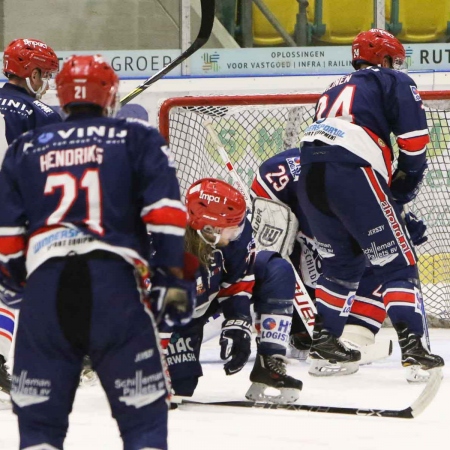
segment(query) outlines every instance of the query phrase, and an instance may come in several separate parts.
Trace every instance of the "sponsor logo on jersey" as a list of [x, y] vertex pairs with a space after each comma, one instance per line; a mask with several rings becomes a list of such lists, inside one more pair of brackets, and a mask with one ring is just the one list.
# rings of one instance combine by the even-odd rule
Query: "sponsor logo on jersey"
[[51, 108], [45, 104], [37, 100], [36, 100], [32, 103], [37, 107], [43, 112], [48, 115], [55, 114], [55, 111]]
[[291, 158], [286, 158], [286, 161], [288, 165], [290, 171], [295, 181], [297, 180], [300, 173], [301, 168], [300, 165], [300, 157], [289, 157]]
[[28, 114], [26, 115], [30, 116], [34, 113], [33, 109], [27, 109], [28, 105], [19, 101], [18, 101], [11, 99], [4, 98], [0, 98], [0, 111], [8, 111], [8, 108], [15, 108], [19, 113], [25, 113], [21, 115], [23, 115]]
[[416, 86], [410, 86], [411, 90], [412, 93], [415, 100], [416, 101], [418, 102], [422, 100], [420, 95]]
[[45, 144], [52, 140], [53, 136], [54, 138], [54, 134], [55, 133], [49, 132], [41, 134], [38, 138], [38, 142], [42, 144]]
[[166, 358], [167, 363], [169, 366], [182, 363], [189, 362], [193, 362], [197, 361], [191, 342], [192, 342], [192, 337], [180, 337], [175, 341], [170, 341], [167, 346], [168, 354]]
[[346, 134], [343, 130], [332, 126], [325, 123], [321, 123], [321, 121], [317, 121], [308, 127], [305, 131], [304, 136], [311, 136], [315, 137], [322, 136], [326, 138], [331, 141], [335, 141], [338, 138], [344, 138]]

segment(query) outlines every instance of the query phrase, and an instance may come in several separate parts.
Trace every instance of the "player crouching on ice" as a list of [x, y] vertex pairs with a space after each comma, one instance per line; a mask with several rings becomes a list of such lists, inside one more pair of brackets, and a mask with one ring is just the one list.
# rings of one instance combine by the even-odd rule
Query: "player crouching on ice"
[[[286, 374], [286, 352], [291, 324], [295, 281], [293, 271], [287, 262], [273, 252], [262, 252], [256, 255], [251, 224], [246, 218], [246, 203], [241, 193], [230, 185], [218, 179], [206, 178], [196, 182], [188, 189], [186, 200], [188, 215], [188, 226], [186, 232], [186, 251], [196, 255], [200, 262], [200, 268], [197, 273], [197, 305], [192, 322], [186, 327], [173, 329], [166, 327], [161, 337], [167, 339], [167, 359], [173, 391], [178, 396], [192, 396], [202, 374], [199, 357], [204, 325], [213, 314], [222, 311], [225, 319], [221, 326], [220, 345], [220, 358], [226, 361], [224, 368], [227, 375], [238, 373], [247, 362], [251, 352], [252, 321], [250, 310], [252, 301], [257, 316], [256, 327], [258, 331], [256, 360], [250, 376], [252, 384], [246, 395], [249, 400], [283, 403], [296, 402], [303, 383]], [[276, 396], [269, 396], [263, 392], [269, 387], [278, 389], [280, 393]]]

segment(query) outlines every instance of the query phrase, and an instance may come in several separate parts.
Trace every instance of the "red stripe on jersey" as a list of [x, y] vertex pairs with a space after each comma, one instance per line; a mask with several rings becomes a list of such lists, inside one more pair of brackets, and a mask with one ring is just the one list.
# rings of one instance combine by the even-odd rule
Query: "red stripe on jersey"
[[358, 300], [358, 298], [355, 298], [354, 302], [351, 308], [351, 312], [355, 314], [369, 318], [381, 324], [384, 320], [386, 316], [385, 308], [380, 307], [364, 302]]
[[246, 293], [252, 294], [255, 281], [253, 280], [251, 281], [241, 281], [231, 285], [230, 287], [220, 289], [218, 294], [218, 298], [229, 297], [235, 296], [245, 292]]
[[388, 184], [390, 184], [392, 176], [392, 152], [389, 146], [377, 135], [367, 128], [363, 127], [363, 128], [369, 135], [377, 146], [381, 149], [383, 157], [384, 162], [386, 166], [388, 174]]
[[12, 317], [10, 318], [15, 319], [15, 314], [10, 311], [7, 310], [3, 308], [0, 308], [0, 314], [6, 315]]
[[410, 152], [414, 152], [423, 150], [426, 145], [431, 141], [428, 134], [409, 138], [397, 138], [397, 142], [399, 147], [403, 150]]
[[24, 251], [26, 246], [25, 245], [25, 240], [24, 236], [20, 235], [18, 236], [0, 236], [0, 253], [7, 255], [15, 254], [20, 251]]
[[165, 225], [174, 226], [182, 228], [185, 228], [187, 224], [187, 216], [186, 212], [180, 209], [167, 206], [149, 211], [144, 217], [143, 215], [143, 220], [145, 223], [157, 225]]
[[389, 304], [394, 302], [397, 303], [415, 304], [416, 298], [414, 291], [389, 291], [384, 294], [383, 299], [384, 303], [387, 309]]
[[12, 337], [9, 335], [1, 331], [0, 332], [0, 336], [2, 336], [6, 338], [7, 339], [12, 342]]
[[251, 186], [251, 190], [259, 197], [270, 199], [270, 196], [262, 185], [258, 182], [256, 178], [255, 178]]
[[325, 291], [319, 287], [317, 287], [315, 291], [316, 299], [316, 300], [320, 300], [332, 306], [336, 307], [341, 308], [344, 306], [346, 299], [332, 295], [331, 293]]

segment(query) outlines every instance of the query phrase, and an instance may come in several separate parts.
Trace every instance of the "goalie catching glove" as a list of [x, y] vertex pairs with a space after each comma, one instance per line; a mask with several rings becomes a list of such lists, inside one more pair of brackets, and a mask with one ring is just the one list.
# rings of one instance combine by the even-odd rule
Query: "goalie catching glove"
[[421, 168], [416, 171], [405, 173], [404, 171], [397, 169], [393, 175], [390, 189], [394, 198], [399, 205], [403, 205], [408, 203], [415, 199], [419, 191], [420, 185], [427, 167], [427, 163], [424, 163]]
[[157, 268], [151, 278], [151, 285], [149, 291], [149, 298], [152, 312], [158, 325], [164, 322], [170, 327], [179, 326], [184, 326], [190, 322], [196, 305], [196, 288], [195, 273], [199, 267], [199, 263], [196, 257], [185, 252], [185, 262], [184, 279], [178, 278], [167, 270], [162, 268]]
[[234, 318], [223, 321], [222, 330], [219, 343], [221, 348], [220, 355], [221, 359], [224, 360], [230, 359], [224, 364], [224, 368], [226, 375], [232, 375], [240, 371], [244, 366], [246, 364], [251, 353], [251, 321], [246, 319]]

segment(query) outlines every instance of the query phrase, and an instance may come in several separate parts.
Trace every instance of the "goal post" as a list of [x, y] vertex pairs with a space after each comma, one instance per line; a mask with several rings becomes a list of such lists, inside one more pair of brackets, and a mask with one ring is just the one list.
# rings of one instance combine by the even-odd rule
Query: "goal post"
[[[312, 122], [316, 103], [321, 94], [274, 94], [230, 96], [200, 96], [169, 98], [159, 106], [159, 130], [169, 143], [177, 164], [177, 173], [183, 195], [190, 184], [200, 178], [211, 176], [223, 179], [234, 185], [233, 180], [225, 168], [212, 140], [204, 125], [206, 121], [211, 124], [228, 154], [231, 162], [245, 183], [250, 185], [260, 164], [270, 157], [288, 148], [298, 146], [303, 132]], [[421, 277], [427, 314], [433, 326], [450, 327], [450, 91], [420, 91], [424, 103], [431, 140], [428, 146], [428, 168], [419, 194], [409, 209], [426, 222], [428, 241], [417, 247]], [[396, 152], [395, 139], [391, 140]]]

